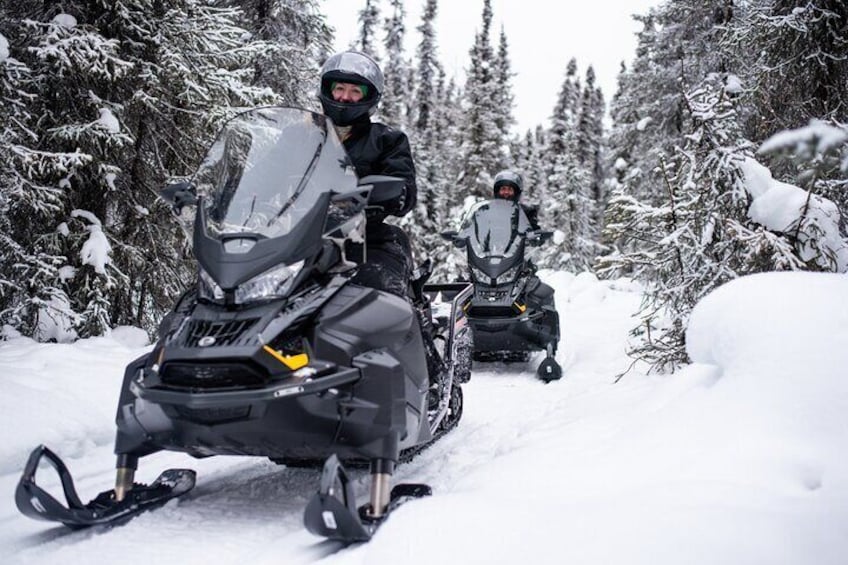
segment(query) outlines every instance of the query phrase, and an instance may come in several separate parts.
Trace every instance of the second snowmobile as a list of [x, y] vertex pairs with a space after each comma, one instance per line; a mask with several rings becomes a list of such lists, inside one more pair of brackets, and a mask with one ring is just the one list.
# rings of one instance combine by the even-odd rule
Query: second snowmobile
[[561, 378], [562, 370], [555, 357], [560, 337], [559, 318], [554, 302], [554, 290], [536, 277], [526, 257], [527, 247], [540, 245], [552, 237], [552, 232], [535, 230], [521, 205], [503, 198], [476, 203], [464, 216], [460, 230], [443, 232], [442, 237], [452, 242], [455, 246], [466, 250], [468, 274], [474, 286], [474, 294], [466, 312], [472, 329], [474, 359], [484, 361], [525, 361], [531, 351], [544, 351], [546, 356], [537, 369], [538, 377], [547, 382]]
[[[181, 451], [196, 457], [225, 454], [261, 456], [292, 464], [325, 461], [320, 488], [305, 510], [304, 523], [312, 533], [345, 542], [366, 541], [390, 512], [403, 501], [429, 494], [429, 486], [417, 484], [389, 486], [396, 463], [425, 447], [460, 421], [463, 399], [461, 384], [470, 374], [453, 370], [470, 364], [459, 345], [468, 329], [464, 310], [473, 290], [469, 284], [425, 285], [426, 275], [417, 278], [408, 299], [351, 283], [364, 250], [366, 212], [400, 193], [404, 180], [391, 177], [357, 177], [328, 117], [296, 108], [270, 107], [244, 112], [227, 122], [192, 179], [162, 191], [186, 222], [199, 268], [197, 287], [184, 295], [163, 322], [153, 351], [130, 364], [125, 373], [116, 415], [116, 485], [85, 505], [79, 500], [66, 465], [43, 445], [33, 452], [16, 491], [17, 508], [30, 517], [60, 522], [75, 528], [120, 521], [189, 491], [195, 483], [193, 470], [170, 469], [148, 486], [132, 482], [140, 459], [161, 450]], [[61, 503], [36, 484], [35, 472], [42, 460], [54, 465], [62, 481], [67, 503]], [[368, 502], [358, 505], [344, 462], [368, 462], [371, 480]], [[428, 374], [423, 331], [432, 331], [443, 344], [444, 371], [437, 375]], [[433, 319], [428, 303], [436, 293], [447, 303], [446, 315]]]

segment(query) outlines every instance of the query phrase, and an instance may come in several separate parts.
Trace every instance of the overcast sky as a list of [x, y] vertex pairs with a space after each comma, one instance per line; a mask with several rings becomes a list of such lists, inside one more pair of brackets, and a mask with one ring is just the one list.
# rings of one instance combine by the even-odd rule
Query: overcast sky
[[[582, 76], [589, 64], [593, 65], [607, 103], [614, 93], [621, 61], [631, 63], [636, 45], [635, 33], [641, 25], [631, 19], [631, 13], [645, 13], [650, 6], [659, 4], [661, 0], [492, 0], [494, 17], [491, 41], [496, 48], [502, 24], [506, 32], [513, 71], [517, 74], [512, 82], [516, 105], [514, 110], [520, 133], [540, 123], [546, 124], [552, 110], [570, 58], [576, 57]], [[481, 24], [483, 0], [451, 0], [439, 2], [437, 21], [437, 43], [440, 57], [450, 73], [462, 76], [475, 35]], [[366, 0], [323, 0], [322, 4], [330, 25], [336, 29], [336, 49], [346, 49], [357, 35], [357, 17]], [[420, 38], [416, 29], [420, 24], [420, 13], [426, 0], [408, 0], [407, 5], [407, 54], [412, 55]], [[389, 17], [387, 0], [381, 0], [382, 17]]]

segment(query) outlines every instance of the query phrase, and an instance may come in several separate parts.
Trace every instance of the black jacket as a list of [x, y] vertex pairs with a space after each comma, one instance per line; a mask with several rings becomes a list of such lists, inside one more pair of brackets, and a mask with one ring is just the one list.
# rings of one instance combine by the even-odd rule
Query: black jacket
[[538, 231], [540, 230], [540, 226], [538, 222], [538, 218], [539, 208], [537, 205], [530, 205], [520, 204], [524, 211], [530, 223], [532, 229]]
[[[403, 132], [381, 123], [369, 122], [354, 124], [350, 134], [344, 142], [344, 146], [354, 165], [358, 177], [375, 174], [396, 176], [406, 179], [406, 190], [404, 196], [389, 204], [386, 215], [402, 216], [409, 212], [415, 205], [417, 194], [414, 164], [408, 139]], [[382, 221], [383, 217], [373, 218], [378, 221]], [[369, 217], [369, 224], [374, 222]]]

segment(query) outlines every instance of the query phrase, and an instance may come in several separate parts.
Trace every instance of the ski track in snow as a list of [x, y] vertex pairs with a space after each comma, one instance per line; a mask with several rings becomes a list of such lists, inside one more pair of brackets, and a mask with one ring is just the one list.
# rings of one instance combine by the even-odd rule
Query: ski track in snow
[[[7, 564], [61, 563], [147, 563], [165, 556], [170, 563], [260, 563], [357, 562], [368, 558], [390, 534], [387, 529], [411, 520], [414, 528], [416, 507], [421, 510], [484, 488], [487, 473], [497, 480], [499, 462], [520, 459], [528, 445], [554, 440], [583, 449], [579, 440], [580, 414], [573, 411], [579, 396], [592, 397], [599, 377], [607, 383], [627, 366], [622, 352], [609, 352], [597, 335], [579, 331], [580, 322], [564, 315], [563, 338], [558, 356], [566, 376], [560, 381], [545, 385], [535, 378], [535, 368], [543, 357], [540, 353], [525, 364], [475, 364], [472, 380], [465, 387], [465, 410], [459, 427], [395, 472], [395, 482], [426, 482], [434, 488], [434, 496], [398, 510], [369, 544], [344, 548], [336, 542], [321, 541], [302, 527], [302, 512], [318, 484], [319, 470], [286, 468], [260, 458], [219, 457], [197, 460], [179, 453], [159, 453], [141, 460], [136, 480], [147, 483], [168, 467], [188, 467], [198, 470], [198, 485], [188, 494], [123, 525], [76, 531], [21, 516], [14, 507], [13, 494], [26, 454], [21, 454], [20, 464], [0, 477], [0, 492], [5, 493], [0, 510], [0, 549], [9, 553], [1, 558]], [[84, 502], [112, 485], [114, 478], [113, 429], [99, 429], [92, 424], [93, 429], [63, 430], [60, 437], [85, 438], [52, 446], [66, 461]], [[3, 357], [1, 363], [33, 370], [44, 369], [49, 360], [31, 356], [24, 358]], [[42, 472], [38, 482], [63, 501], [56, 476]], [[368, 477], [364, 470], [353, 470], [361, 504], [367, 492]], [[103, 360], [118, 372], [138, 351]], [[565, 296], [558, 296], [560, 312], [579, 309]], [[35, 390], [49, 388], [50, 382], [37, 379], [28, 385]], [[527, 471], [530, 482], [539, 470], [532, 460]], [[631, 322], [611, 319], [625, 333]], [[593, 295], [587, 302], [595, 306], [604, 298]], [[114, 405], [93, 408], [111, 414]], [[636, 295], [622, 295], [620, 299], [636, 302]], [[515, 496], [495, 489], [491, 496]], [[73, 365], [83, 372], [85, 360]], [[573, 426], [578, 433], [569, 433], [565, 426]], [[593, 307], [593, 315], [603, 315]], [[94, 395], [102, 401], [104, 394]]]

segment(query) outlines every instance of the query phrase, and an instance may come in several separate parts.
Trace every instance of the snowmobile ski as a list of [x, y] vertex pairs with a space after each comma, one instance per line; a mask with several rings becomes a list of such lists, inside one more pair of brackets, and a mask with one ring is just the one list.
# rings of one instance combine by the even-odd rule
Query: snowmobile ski
[[[171, 469], [164, 471], [151, 485], [134, 484], [121, 501], [116, 501], [114, 490], [103, 491], [86, 505], [82, 503], [77, 493], [71, 476], [66, 466], [59, 457], [42, 444], [31, 453], [15, 493], [16, 504], [20, 512], [31, 518], [47, 521], [60, 522], [74, 530], [99, 525], [110, 525], [123, 522], [145, 511], [162, 505], [169, 500], [188, 492], [195, 485], [195, 472], [187, 469]], [[65, 506], [36, 484], [35, 474], [42, 459], [48, 461], [58, 473], [66, 500]]]
[[553, 357], [546, 357], [540, 364], [537, 370], [537, 375], [542, 381], [549, 382], [560, 379], [562, 375], [562, 370], [560, 366]]
[[368, 541], [391, 513], [401, 505], [409, 501], [431, 495], [433, 490], [427, 485], [410, 483], [398, 484], [391, 491], [388, 504], [382, 512], [375, 516], [372, 510], [372, 503], [367, 503], [357, 508], [354, 489], [346, 470], [336, 455], [331, 455], [325, 463], [319, 489], [307, 505], [304, 515], [304, 525], [310, 533], [347, 544]]

